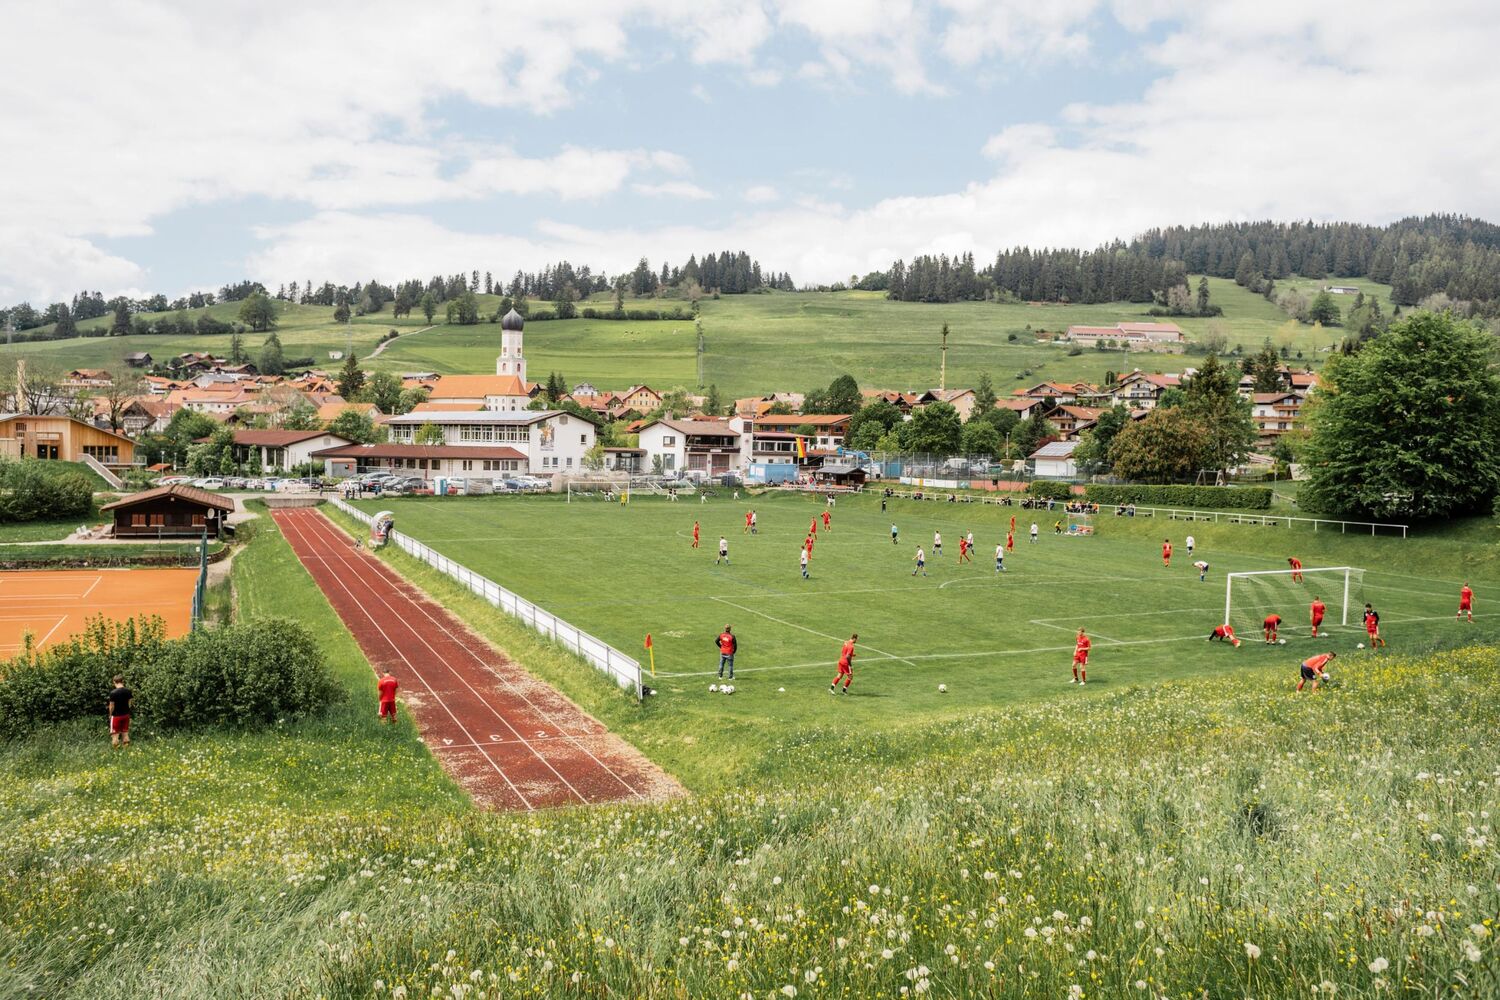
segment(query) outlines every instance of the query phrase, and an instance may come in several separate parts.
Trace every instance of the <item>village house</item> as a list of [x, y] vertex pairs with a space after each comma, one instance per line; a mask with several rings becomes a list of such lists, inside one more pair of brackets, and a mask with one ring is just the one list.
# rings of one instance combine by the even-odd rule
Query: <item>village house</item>
[[918, 399], [917, 407], [921, 408], [936, 402], [946, 402], [953, 406], [958, 413], [961, 420], [966, 421], [970, 418], [974, 408], [975, 395], [973, 389], [933, 389], [923, 393]]
[[505, 446], [463, 445], [432, 445], [405, 443], [343, 444], [313, 453], [313, 459], [324, 461], [327, 474], [342, 477], [373, 471], [381, 471], [428, 480], [436, 477], [463, 478], [496, 478], [526, 473], [528, 464], [527, 456], [516, 448]]
[[1274, 445], [1277, 439], [1289, 432], [1297, 429], [1302, 408], [1306, 398], [1302, 393], [1286, 390], [1266, 393], [1259, 392], [1251, 394], [1252, 420], [1257, 430], [1259, 447], [1266, 448]]
[[252, 466], [266, 472], [275, 471], [285, 473], [314, 462], [313, 452], [351, 443], [349, 439], [323, 430], [308, 431], [241, 429], [233, 432], [233, 456], [237, 463]]
[[1079, 442], [1073, 441], [1052, 441], [1044, 444], [1028, 457], [1033, 467], [1033, 475], [1040, 479], [1075, 479], [1078, 474], [1076, 465], [1072, 456]]
[[1111, 326], [1074, 325], [1068, 328], [1065, 339], [1083, 346], [1093, 346], [1100, 342], [1111, 342], [1121, 347], [1132, 349], [1155, 349], [1180, 345], [1186, 341], [1181, 327], [1171, 323], [1122, 322]]
[[617, 395], [617, 406], [622, 410], [632, 410], [643, 415], [650, 414], [660, 408], [662, 401], [662, 395], [646, 385], [635, 385]]
[[235, 509], [234, 502], [220, 495], [183, 484], [175, 484], [144, 491], [103, 506], [100, 510], [110, 515], [113, 522], [112, 535], [117, 538], [144, 537], [148, 538], [218, 536], [225, 520]]
[[[809, 467], [820, 464], [820, 459], [836, 452], [842, 445], [851, 419], [850, 415], [778, 415], [764, 414], [754, 417], [735, 417], [729, 424], [740, 433], [740, 465], [747, 469], [756, 465], [778, 465], [789, 464]], [[798, 434], [797, 429], [805, 426], [812, 428], [812, 434]], [[798, 440], [802, 442], [802, 456], [798, 454]]]
[[1077, 440], [1079, 433], [1094, 424], [1105, 409], [1072, 405], [1063, 405], [1056, 408], [1047, 416], [1047, 420], [1056, 427], [1059, 435], [1065, 441]]
[[1110, 391], [1109, 395], [1113, 402], [1123, 404], [1133, 410], [1149, 410], [1155, 407], [1162, 393], [1171, 388], [1180, 388], [1182, 384], [1181, 376], [1156, 373], [1147, 373], [1136, 370], [1121, 377]]
[[640, 447], [644, 451], [648, 468], [655, 470], [660, 462], [662, 472], [694, 471], [717, 475], [733, 471], [740, 463], [740, 433], [726, 421], [664, 419], [649, 425], [639, 433]]

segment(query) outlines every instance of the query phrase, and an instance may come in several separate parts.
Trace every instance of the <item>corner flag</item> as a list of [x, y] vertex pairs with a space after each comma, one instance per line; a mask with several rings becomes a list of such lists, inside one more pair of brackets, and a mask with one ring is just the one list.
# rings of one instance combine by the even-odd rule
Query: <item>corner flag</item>
[[644, 646], [648, 651], [650, 655], [650, 670], [653, 677], [655, 676], [654, 663], [654, 648], [651, 634], [647, 632], [644, 642]]

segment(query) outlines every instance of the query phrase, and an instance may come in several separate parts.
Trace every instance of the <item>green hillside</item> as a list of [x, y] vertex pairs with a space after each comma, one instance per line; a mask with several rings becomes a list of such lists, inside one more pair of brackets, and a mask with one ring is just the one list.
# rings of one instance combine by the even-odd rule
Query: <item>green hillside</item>
[[[1107, 371], [1138, 367], [1171, 371], [1190, 363], [1176, 356], [1089, 350], [1069, 356], [1069, 346], [1037, 341], [1038, 331], [1061, 332], [1071, 325], [1150, 320], [1145, 305], [1126, 303], [1094, 305], [894, 302], [877, 292], [775, 293], [706, 299], [700, 302], [705, 348], [703, 381], [730, 395], [812, 388], [848, 371], [864, 386], [898, 389], [935, 387], [939, 378], [938, 330], [949, 324], [948, 384], [971, 385], [981, 371], [989, 371], [999, 387], [1040, 379], [1100, 381]], [[526, 349], [534, 378], [558, 369], [572, 382], [587, 380], [605, 389], [621, 389], [640, 381], [663, 387], [697, 385], [696, 335], [692, 320], [624, 321], [576, 319], [532, 322], [526, 330]], [[328, 352], [344, 351], [350, 343], [370, 369], [395, 371], [492, 372], [499, 339], [499, 327], [487, 322], [465, 327], [440, 325], [431, 330], [421, 315], [395, 320], [389, 312], [356, 318], [347, 326], [332, 321], [332, 308], [282, 304], [278, 332], [287, 358], [310, 357], [325, 367], [335, 366]], [[1343, 332], [1296, 325], [1272, 304], [1225, 279], [1209, 279], [1213, 301], [1225, 310], [1222, 318], [1174, 320], [1194, 339], [1219, 333], [1230, 348], [1256, 349], [1267, 339], [1316, 365]], [[97, 336], [10, 345], [9, 352], [59, 370], [80, 367], [116, 368], [125, 354], [145, 350], [159, 359], [190, 350], [228, 351], [225, 336]], [[226, 303], [200, 310], [228, 323], [234, 321], [239, 303]], [[630, 301], [630, 308], [657, 309], [682, 305], [679, 299]], [[378, 341], [392, 328], [403, 334], [376, 357], [369, 357]], [[500, 297], [481, 295], [481, 316], [495, 313]], [[82, 329], [103, 333], [110, 319], [104, 317], [80, 323]], [[1390, 289], [1363, 280], [1353, 282], [1385, 300]], [[245, 347], [253, 359], [264, 336], [245, 334]]]

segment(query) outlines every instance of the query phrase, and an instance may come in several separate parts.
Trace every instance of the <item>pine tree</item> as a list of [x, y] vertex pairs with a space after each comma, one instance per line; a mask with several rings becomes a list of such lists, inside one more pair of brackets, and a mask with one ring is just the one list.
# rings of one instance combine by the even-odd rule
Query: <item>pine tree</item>
[[347, 401], [354, 401], [365, 385], [365, 376], [358, 363], [357, 355], [351, 352], [346, 358], [339, 377], [338, 384], [339, 395]]

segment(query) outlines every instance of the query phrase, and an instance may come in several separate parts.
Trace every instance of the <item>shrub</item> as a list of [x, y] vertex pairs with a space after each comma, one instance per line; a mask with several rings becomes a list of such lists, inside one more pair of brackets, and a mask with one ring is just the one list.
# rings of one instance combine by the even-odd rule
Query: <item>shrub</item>
[[269, 723], [281, 717], [302, 715], [321, 708], [333, 699], [336, 687], [316, 641], [305, 628], [289, 620], [274, 619], [196, 631], [168, 645], [157, 663], [142, 676], [137, 688], [140, 703], [158, 724], [188, 727], [215, 725]]
[[20, 461], [0, 463], [0, 523], [29, 521], [41, 518], [56, 519], [88, 516], [93, 503], [93, 484], [89, 478], [78, 472], [52, 474], [41, 468], [42, 463], [34, 459], [24, 459]]
[[1072, 495], [1070, 484], [1062, 482], [1045, 480], [1035, 480], [1027, 486], [1027, 493], [1035, 498], [1043, 499], [1064, 500], [1071, 499]]
[[198, 630], [178, 640], [165, 640], [161, 620], [153, 618], [114, 623], [95, 617], [80, 636], [39, 653], [28, 649], [0, 667], [0, 738], [19, 736], [40, 724], [100, 714], [114, 674], [123, 674], [135, 693], [135, 713], [164, 728], [193, 728], [215, 725], [258, 725], [317, 712], [337, 698], [338, 689], [315, 638], [302, 626], [289, 620], [269, 619]]
[[1134, 504], [1213, 509], [1226, 509], [1235, 508], [1261, 510], [1269, 509], [1273, 492], [1267, 488], [1174, 485], [1113, 485], [1095, 484], [1086, 487], [1085, 495], [1088, 500], [1103, 505]]
[[89, 620], [83, 632], [64, 642], [39, 653], [27, 646], [16, 656], [0, 666], [0, 738], [14, 738], [42, 724], [101, 713], [113, 676], [120, 674], [133, 678], [155, 660], [165, 644], [163, 620], [153, 616], [113, 623], [98, 617]]

